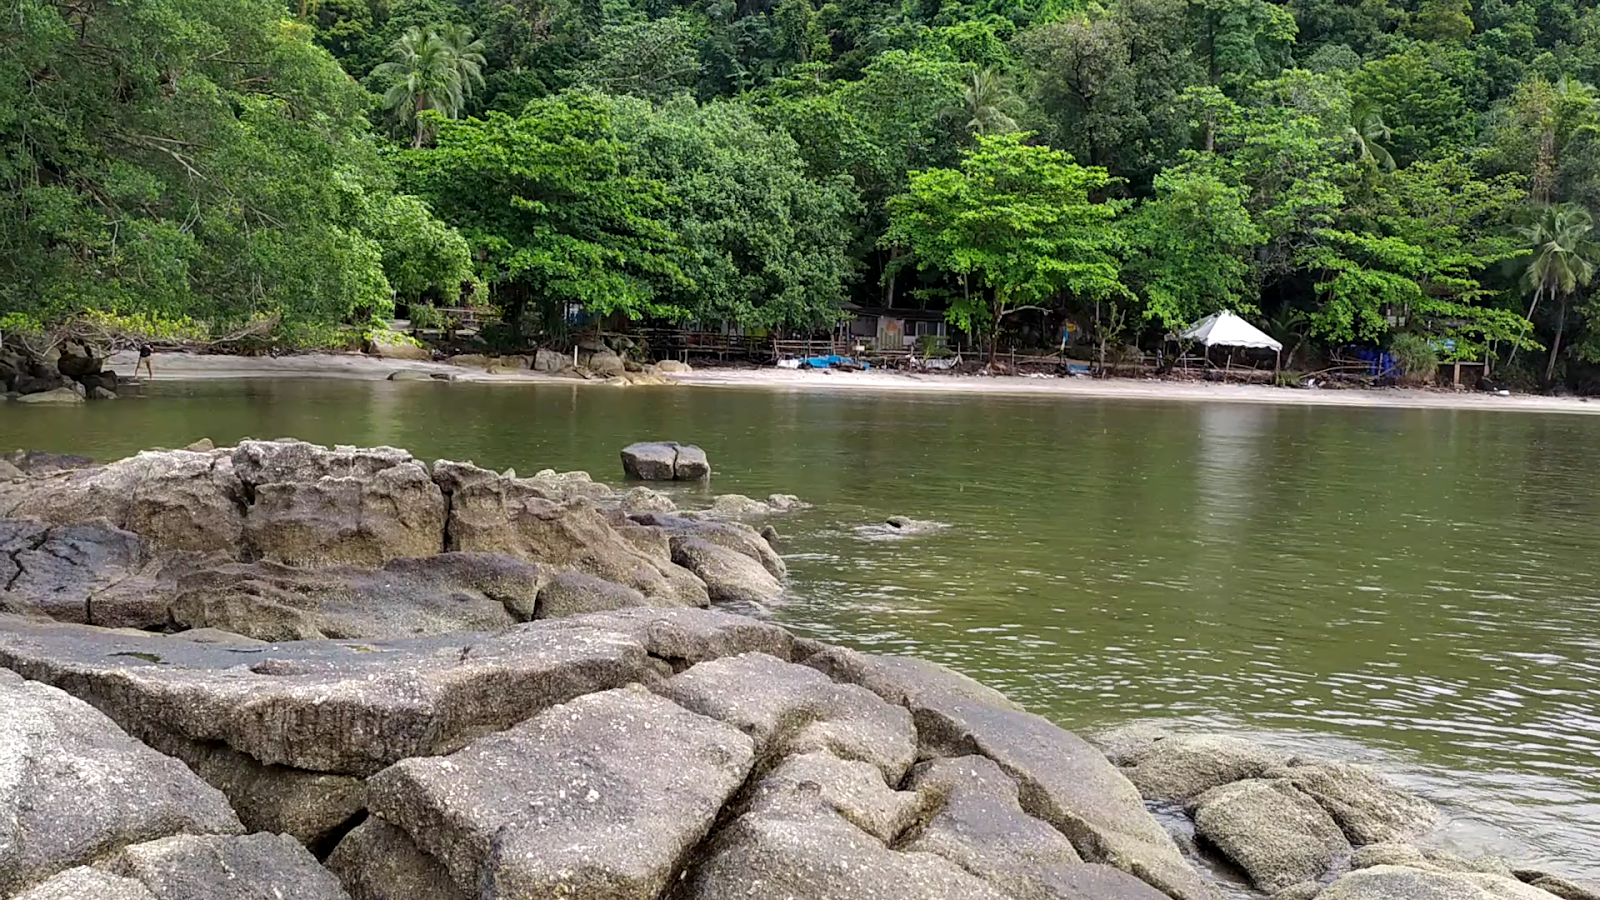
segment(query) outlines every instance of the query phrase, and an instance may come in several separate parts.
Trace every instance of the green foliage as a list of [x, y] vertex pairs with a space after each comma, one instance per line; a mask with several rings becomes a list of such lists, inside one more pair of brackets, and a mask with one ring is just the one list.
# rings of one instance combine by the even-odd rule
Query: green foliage
[[1389, 349], [1403, 380], [1412, 383], [1430, 383], [1436, 375], [1440, 362], [1438, 352], [1430, 341], [1422, 335], [1411, 333], [1400, 333], [1393, 337]]
[[391, 60], [376, 67], [371, 74], [375, 82], [388, 85], [382, 97], [384, 106], [396, 119], [400, 127], [413, 135], [413, 146], [421, 146], [428, 136], [423, 113], [432, 110], [452, 119], [460, 115], [474, 87], [484, 85], [482, 42], [472, 40], [470, 28], [459, 25], [444, 25], [426, 30], [414, 27], [403, 33], [391, 48]]
[[562, 320], [569, 304], [580, 304], [593, 315], [681, 317], [686, 311], [661, 299], [686, 281], [674, 255], [674, 235], [666, 219], [669, 200], [667, 185], [638, 171], [635, 155], [617, 132], [605, 101], [582, 95], [568, 95], [532, 103], [519, 118], [491, 112], [485, 119], [453, 122], [435, 117], [430, 127], [438, 127], [436, 146], [410, 151], [403, 159], [403, 172], [445, 220], [457, 226], [470, 244], [494, 299], [515, 328], [533, 304], [548, 322]]
[[931, 169], [912, 173], [907, 192], [890, 200], [891, 224], [885, 240], [910, 250], [919, 268], [943, 271], [961, 280], [964, 294], [950, 303], [948, 320], [969, 333], [987, 332], [992, 340], [1006, 316], [1064, 293], [1092, 301], [1123, 296], [1113, 230], [1108, 227], [1117, 210], [1110, 204], [1092, 201], [1089, 195], [1111, 184], [1105, 169], [1079, 167], [1060, 151], [1024, 143], [1024, 134], [978, 136], [975, 148], [963, 154], [959, 169]]
[[1224, 183], [1213, 176], [1186, 170], [1176, 170], [1156, 177], [1156, 196], [1120, 222], [1126, 256], [1123, 276], [1143, 301], [1143, 318], [1168, 330], [1180, 328], [1223, 308], [1246, 314], [1254, 308], [1256, 294], [1250, 258], [1267, 235], [1253, 223], [1243, 203], [1244, 189]]

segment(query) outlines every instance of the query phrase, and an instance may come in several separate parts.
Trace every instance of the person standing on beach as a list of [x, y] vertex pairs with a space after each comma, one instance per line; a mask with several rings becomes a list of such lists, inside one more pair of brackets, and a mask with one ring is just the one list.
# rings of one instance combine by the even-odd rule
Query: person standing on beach
[[153, 373], [152, 358], [153, 352], [152, 348], [148, 343], [144, 343], [139, 348], [139, 358], [135, 368], [134, 377], [138, 377], [140, 369], [143, 368], [150, 379], [153, 379]]

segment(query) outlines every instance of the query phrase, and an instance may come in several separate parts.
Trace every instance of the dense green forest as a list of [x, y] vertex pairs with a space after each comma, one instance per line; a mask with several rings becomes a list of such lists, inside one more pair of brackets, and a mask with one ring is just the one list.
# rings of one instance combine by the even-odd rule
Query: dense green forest
[[1600, 386], [1600, 291], [1591, 290], [1600, 184], [1600, 6], [1584, 0], [1111, 0], [404, 0], [97, 0], [6, 0], [0, 79], [0, 330], [78, 318], [209, 334], [264, 320], [285, 343], [335, 342], [395, 305], [494, 305], [503, 316], [495, 341], [558, 339], [574, 303], [593, 315], [806, 333], [837, 321], [841, 303], [940, 309], [976, 342], [1054, 342], [1068, 316], [1108, 345], [1146, 344], [1214, 309], [1230, 308], [1266, 326], [1307, 366], [1331, 348], [1356, 342], [1446, 358], [1492, 356], [1525, 385]]

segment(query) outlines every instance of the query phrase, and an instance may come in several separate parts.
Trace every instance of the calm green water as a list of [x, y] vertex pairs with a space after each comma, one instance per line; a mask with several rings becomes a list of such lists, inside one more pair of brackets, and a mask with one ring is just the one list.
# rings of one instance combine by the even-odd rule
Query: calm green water
[[[318, 442], [402, 445], [423, 458], [469, 458], [492, 467], [586, 469], [603, 479], [620, 478], [616, 449], [646, 437], [697, 442], [712, 455], [717, 492], [796, 492], [817, 508], [779, 523], [794, 574], [794, 598], [775, 615], [802, 631], [860, 647], [935, 657], [984, 680], [1069, 727], [1083, 729], [1148, 717], [1246, 733], [1283, 746], [1374, 759], [1451, 811], [1445, 844], [1551, 862], [1578, 876], [1600, 873], [1600, 417], [976, 397], [873, 396], [724, 389], [629, 389], [307, 381], [159, 384], [148, 398], [67, 409], [0, 407], [0, 444], [115, 458], [150, 446], [290, 435]], [[896, 513], [947, 523], [946, 531], [897, 541], [857, 528]]]

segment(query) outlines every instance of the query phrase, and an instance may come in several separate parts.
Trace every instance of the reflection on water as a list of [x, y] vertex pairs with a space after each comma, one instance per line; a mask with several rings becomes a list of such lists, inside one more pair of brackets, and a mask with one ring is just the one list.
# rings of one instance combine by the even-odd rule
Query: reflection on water
[[[712, 453], [718, 491], [797, 493], [817, 507], [778, 523], [797, 586], [779, 618], [817, 636], [888, 652], [916, 652], [966, 670], [1067, 726], [1085, 729], [1141, 717], [1246, 733], [1288, 748], [1371, 756], [1453, 813], [1443, 840], [1463, 850], [1553, 862], [1572, 874], [1600, 878], [1600, 479], [1593, 478], [1600, 419], [1477, 412], [1360, 410], [1039, 399], [871, 397], [788, 392], [294, 382], [159, 386], [152, 398], [61, 410], [0, 407], [0, 444], [115, 457], [150, 445], [290, 434], [316, 441], [405, 445], [423, 458], [466, 457], [497, 468], [588, 468], [601, 478], [617, 476], [617, 448], [643, 437], [696, 441]], [[868, 540], [856, 529], [893, 513], [950, 525], [911, 540]]]

